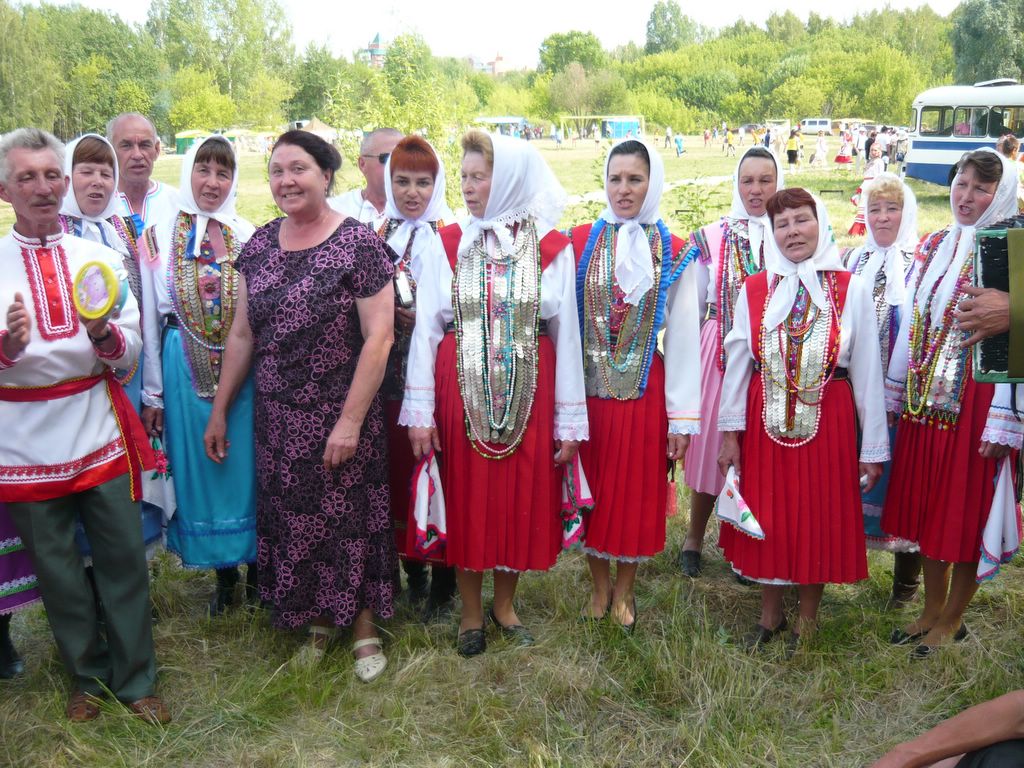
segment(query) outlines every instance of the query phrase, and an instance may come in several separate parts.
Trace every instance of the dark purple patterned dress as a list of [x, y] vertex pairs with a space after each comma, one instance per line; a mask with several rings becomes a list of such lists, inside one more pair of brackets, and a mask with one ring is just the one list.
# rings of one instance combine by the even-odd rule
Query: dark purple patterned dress
[[392, 280], [392, 253], [375, 234], [349, 217], [324, 243], [303, 251], [283, 252], [279, 243], [280, 218], [256, 230], [237, 261], [248, 287], [248, 318], [254, 337], [253, 361], [256, 387], [255, 431], [258, 492], [257, 523], [260, 596], [274, 605], [277, 626], [294, 629], [322, 616], [338, 626], [349, 626], [364, 607], [384, 618], [392, 617], [397, 565], [390, 512], [386, 434], [380, 394], [376, 395], [364, 424], [355, 456], [332, 472], [325, 470], [321, 461], [328, 436], [341, 414], [363, 342], [355, 299], [373, 296]]

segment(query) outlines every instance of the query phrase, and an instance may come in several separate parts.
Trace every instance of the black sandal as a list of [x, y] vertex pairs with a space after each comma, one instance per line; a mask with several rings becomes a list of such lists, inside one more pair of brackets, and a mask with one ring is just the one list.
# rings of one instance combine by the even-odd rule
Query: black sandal
[[486, 649], [486, 639], [484, 627], [477, 629], [470, 629], [459, 633], [457, 639], [457, 650], [459, 655], [466, 658], [472, 657], [483, 653]]
[[785, 615], [779, 625], [773, 629], [769, 629], [758, 623], [752, 631], [744, 636], [742, 642], [743, 646], [748, 650], [752, 651], [757, 650], [784, 633], [788, 626]]

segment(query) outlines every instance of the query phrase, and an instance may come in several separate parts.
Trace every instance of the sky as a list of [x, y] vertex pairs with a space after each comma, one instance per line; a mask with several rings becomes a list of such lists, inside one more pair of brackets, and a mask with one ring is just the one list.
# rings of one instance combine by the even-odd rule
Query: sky
[[[607, 50], [632, 41], [642, 46], [645, 40], [646, 24], [655, 0], [612, 3], [605, 0], [380, 0], [312, 3], [308, 0], [279, 0], [290, 18], [296, 47], [301, 52], [309, 42], [327, 43], [336, 54], [351, 58], [353, 51], [366, 46], [378, 32], [385, 42], [402, 33], [419, 32], [435, 55], [490, 61], [498, 54], [513, 68], [535, 68], [539, 45], [550, 33], [577, 30], [593, 32]], [[959, 0], [858, 0], [852, 3], [824, 3], [820, 0], [791, 0], [782, 3], [769, 0], [728, 0], [694, 3], [681, 0], [682, 11], [703, 25], [715, 28], [731, 25], [739, 18], [760, 24], [771, 14], [791, 10], [804, 20], [811, 11], [844, 19], [858, 12], [890, 7], [899, 9], [929, 5], [938, 13], [946, 16], [959, 4]], [[144, 23], [149, 5], [143, 0], [78, 0], [82, 6], [113, 12], [130, 23]]]

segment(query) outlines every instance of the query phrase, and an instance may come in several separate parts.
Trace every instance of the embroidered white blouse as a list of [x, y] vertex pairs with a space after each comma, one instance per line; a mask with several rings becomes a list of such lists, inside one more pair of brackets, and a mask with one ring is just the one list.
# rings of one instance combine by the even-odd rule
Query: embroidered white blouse
[[[49, 237], [45, 243], [13, 232], [0, 241], [0, 301], [5, 309], [17, 292], [22, 294], [32, 322], [29, 345], [13, 360], [0, 353], [0, 388], [45, 388], [70, 380], [96, 376], [110, 369], [130, 369], [136, 363], [141, 349], [139, 309], [130, 290], [118, 317], [108, 325], [118, 342], [111, 355], [102, 354], [90, 340], [72, 300], [73, 280], [79, 269], [89, 261], [103, 261], [115, 270], [124, 268], [121, 255], [110, 248], [62, 233]], [[126, 472], [125, 445], [107, 393], [106, 383], [101, 380], [87, 390], [65, 396], [29, 402], [14, 402], [0, 398], [0, 500], [17, 501], [58, 497], [96, 486]], [[0, 329], [0, 341], [8, 333]]]
[[[540, 317], [547, 321], [547, 330], [556, 352], [554, 430], [554, 439], [579, 441], [589, 438], [575, 283], [575, 260], [572, 247], [567, 245], [541, 274]], [[453, 272], [439, 238], [434, 238], [432, 250], [425, 254], [416, 294], [416, 322], [410, 344], [405, 394], [398, 422], [402, 426], [435, 427], [435, 366], [437, 350], [449, 322], [453, 322], [452, 289]], [[486, 246], [492, 254], [495, 246], [494, 234], [486, 232]]]
[[[841, 319], [840, 347], [837, 365], [848, 369], [859, 424], [862, 431], [860, 458], [861, 462], [883, 462], [890, 458], [887, 422], [883, 401], [883, 381], [872, 293], [857, 276], [851, 275]], [[747, 293], [749, 284], [745, 283], [736, 305], [733, 326], [724, 342], [727, 360], [719, 411], [718, 430], [723, 431], [745, 431], [747, 424], [746, 404], [748, 387], [754, 370], [754, 349], [760, 340], [751, 338], [750, 318]]]

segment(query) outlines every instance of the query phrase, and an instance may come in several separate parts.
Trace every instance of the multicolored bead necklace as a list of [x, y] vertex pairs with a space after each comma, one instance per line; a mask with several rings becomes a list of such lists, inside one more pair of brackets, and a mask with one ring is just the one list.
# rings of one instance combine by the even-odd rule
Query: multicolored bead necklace
[[718, 327], [718, 369], [724, 373], [726, 361], [724, 341], [732, 327], [734, 312], [739, 293], [746, 278], [764, 270], [763, 248], [756, 254], [751, 253], [747, 220], [742, 219], [725, 218], [723, 224], [720, 257], [718, 263], [718, 299], [716, 311]]

